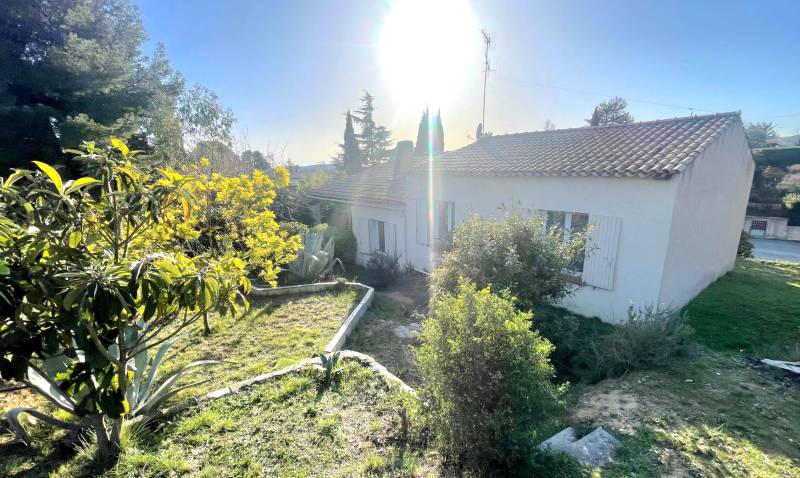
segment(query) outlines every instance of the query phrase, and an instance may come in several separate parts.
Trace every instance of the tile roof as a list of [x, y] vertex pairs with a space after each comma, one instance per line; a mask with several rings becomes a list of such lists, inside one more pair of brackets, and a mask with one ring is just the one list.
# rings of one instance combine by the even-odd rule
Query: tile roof
[[682, 171], [728, 126], [741, 121], [738, 113], [728, 113], [615, 125], [501, 135], [488, 137], [457, 150], [444, 153], [434, 164], [434, 169], [449, 174], [498, 175], [644, 177], [667, 178]]
[[344, 178], [331, 180], [323, 186], [310, 192], [312, 198], [349, 202], [357, 202], [401, 205], [405, 203], [405, 180], [402, 176], [398, 178], [393, 175], [393, 164], [387, 163], [370, 167]]
[[[686, 169], [693, 160], [727, 128], [742, 120], [737, 112], [615, 125], [508, 134], [488, 137], [457, 150], [448, 151], [433, 160], [433, 168], [441, 174], [491, 176], [582, 176], [668, 178]], [[392, 164], [383, 164], [371, 167], [345, 178], [334, 180], [310, 193], [313, 198], [353, 202], [402, 205], [405, 201], [405, 177], [394, 178]], [[426, 161], [418, 159], [411, 172], [426, 172], [429, 166]]]

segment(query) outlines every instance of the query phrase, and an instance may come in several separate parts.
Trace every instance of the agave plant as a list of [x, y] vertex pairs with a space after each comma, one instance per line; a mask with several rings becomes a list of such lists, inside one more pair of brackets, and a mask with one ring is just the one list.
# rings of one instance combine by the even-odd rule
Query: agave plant
[[322, 231], [309, 231], [304, 235], [303, 242], [304, 246], [302, 250], [297, 253], [297, 258], [289, 264], [288, 269], [293, 276], [302, 281], [314, 281], [329, 274], [335, 261], [334, 256], [334, 241], [332, 237], [323, 245], [324, 239], [324, 235]]
[[337, 367], [340, 356], [340, 351], [327, 354], [317, 354], [321, 363], [321, 369], [323, 370], [324, 374], [323, 384], [326, 388], [330, 386], [334, 377], [335, 376], [341, 373], [342, 368]]
[[[192, 362], [170, 375], [156, 388], [156, 382], [158, 371], [167, 352], [181, 336], [175, 336], [162, 343], [154, 354], [148, 353], [149, 347], [143, 346], [136, 350], [128, 362], [128, 368], [133, 375], [125, 394], [128, 407], [127, 418], [150, 415], [167, 400], [182, 390], [208, 382], [208, 379], [174, 387], [181, 378], [203, 367], [219, 363], [215, 360], [203, 360]], [[67, 412], [77, 415], [76, 402], [80, 402], [83, 397], [77, 395], [69, 398], [58, 388], [54, 386], [56, 375], [65, 371], [68, 365], [61, 354], [56, 354], [42, 361], [42, 366], [37, 368], [29, 367], [27, 385], [43, 394], [52, 402]], [[80, 430], [94, 425], [86, 421], [86, 417], [81, 417], [74, 423], [64, 422], [35, 409], [24, 407], [8, 410], [6, 417], [9, 427], [21, 441], [30, 444], [32, 440], [19, 421], [19, 417], [26, 413], [51, 425], [74, 430]], [[128, 328], [124, 335], [124, 340], [129, 344], [134, 344], [147, 330], [146, 322], [140, 321], [137, 328]], [[109, 348], [109, 352], [118, 359], [118, 349], [116, 345]]]

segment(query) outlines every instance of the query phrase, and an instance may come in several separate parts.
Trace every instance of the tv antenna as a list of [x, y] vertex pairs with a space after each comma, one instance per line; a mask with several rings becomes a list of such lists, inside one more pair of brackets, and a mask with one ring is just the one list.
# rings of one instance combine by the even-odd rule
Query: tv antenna
[[484, 29], [482, 29], [481, 32], [485, 46], [484, 53], [485, 66], [484, 71], [483, 97], [482, 106], [482, 118], [481, 123], [483, 131], [487, 131], [485, 123], [486, 92], [488, 75], [491, 70], [490, 66], [489, 57], [489, 51], [491, 43], [491, 38], [488, 32]]

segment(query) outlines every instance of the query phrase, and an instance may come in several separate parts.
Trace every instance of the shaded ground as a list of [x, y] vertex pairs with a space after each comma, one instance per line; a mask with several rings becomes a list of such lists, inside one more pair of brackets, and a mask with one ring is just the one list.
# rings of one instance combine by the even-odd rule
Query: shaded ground
[[782, 264], [751, 260], [739, 260], [735, 270], [720, 279], [705, 290], [685, 308], [689, 318], [689, 323], [695, 330], [697, 340], [710, 348], [720, 351], [741, 352], [785, 360], [800, 360], [800, 264]]
[[800, 263], [800, 242], [796, 241], [789, 241], [752, 238], [749, 239], [753, 245], [753, 256], [758, 259], [772, 261]]

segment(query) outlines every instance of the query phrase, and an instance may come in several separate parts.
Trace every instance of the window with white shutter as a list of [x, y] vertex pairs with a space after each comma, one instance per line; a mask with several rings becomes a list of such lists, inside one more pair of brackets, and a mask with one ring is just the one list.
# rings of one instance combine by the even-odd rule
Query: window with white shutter
[[597, 215], [589, 215], [590, 229], [586, 245], [586, 257], [584, 262], [582, 279], [584, 284], [608, 290], [613, 290], [620, 233], [621, 229], [621, 219], [617, 217]]

